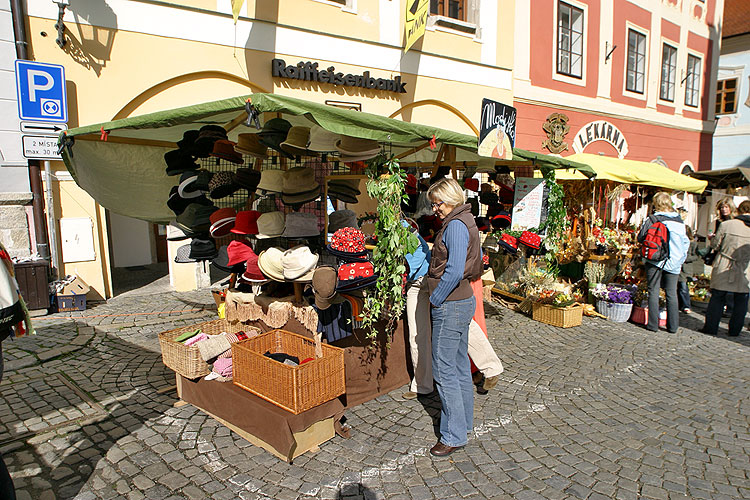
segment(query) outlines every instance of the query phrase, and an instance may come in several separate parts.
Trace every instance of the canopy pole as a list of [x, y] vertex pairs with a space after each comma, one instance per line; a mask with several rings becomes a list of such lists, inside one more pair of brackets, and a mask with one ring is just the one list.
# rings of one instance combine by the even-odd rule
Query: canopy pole
[[432, 169], [431, 178], [436, 176], [439, 168], [441, 164], [443, 156], [444, 156], [446, 147], [445, 143], [443, 143], [440, 147], [439, 151]]

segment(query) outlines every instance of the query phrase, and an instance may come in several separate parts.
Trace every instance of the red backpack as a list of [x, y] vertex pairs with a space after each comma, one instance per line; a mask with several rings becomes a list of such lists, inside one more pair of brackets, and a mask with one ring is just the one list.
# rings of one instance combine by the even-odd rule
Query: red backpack
[[641, 243], [641, 256], [646, 259], [653, 261], [659, 261], [666, 260], [669, 256], [669, 231], [666, 225], [663, 221], [672, 220], [683, 221], [679, 216], [672, 217], [656, 215], [650, 215], [640, 230], [637, 238], [639, 243]]

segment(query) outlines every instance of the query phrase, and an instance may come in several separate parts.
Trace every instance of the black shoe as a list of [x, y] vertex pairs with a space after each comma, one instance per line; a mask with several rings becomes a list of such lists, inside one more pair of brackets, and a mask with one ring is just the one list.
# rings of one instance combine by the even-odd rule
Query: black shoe
[[707, 329], [703, 328], [699, 330], [699, 332], [708, 335], [715, 336], [718, 334], [715, 332], [709, 332]]

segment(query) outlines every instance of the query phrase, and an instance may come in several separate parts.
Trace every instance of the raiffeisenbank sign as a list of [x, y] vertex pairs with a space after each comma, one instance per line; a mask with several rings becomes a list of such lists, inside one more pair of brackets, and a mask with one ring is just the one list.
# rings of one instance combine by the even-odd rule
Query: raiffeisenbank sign
[[319, 64], [308, 61], [301, 61], [295, 65], [287, 65], [283, 59], [272, 59], [272, 76], [295, 80], [310, 81], [342, 86], [357, 87], [401, 93], [406, 93], [405, 87], [406, 83], [401, 81], [401, 77], [397, 76], [392, 79], [375, 78], [371, 76], [369, 71], [364, 71], [361, 75], [347, 74], [336, 72], [335, 67], [331, 66], [326, 69], [319, 69]]

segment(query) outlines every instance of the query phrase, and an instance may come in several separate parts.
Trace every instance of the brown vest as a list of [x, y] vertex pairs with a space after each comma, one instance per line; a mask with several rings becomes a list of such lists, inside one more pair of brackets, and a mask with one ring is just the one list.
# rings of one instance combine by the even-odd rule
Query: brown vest
[[470, 283], [482, 276], [483, 268], [479, 235], [474, 218], [471, 213], [469, 204], [465, 204], [455, 208], [445, 219], [439, 231], [435, 236], [431, 260], [426, 278], [428, 289], [431, 294], [437, 286], [445, 270], [448, 259], [448, 250], [442, 240], [443, 233], [449, 222], [453, 220], [459, 220], [466, 225], [469, 235], [469, 242], [463, 278], [458, 285], [448, 296], [446, 300], [452, 301], [466, 299], [474, 295]]

